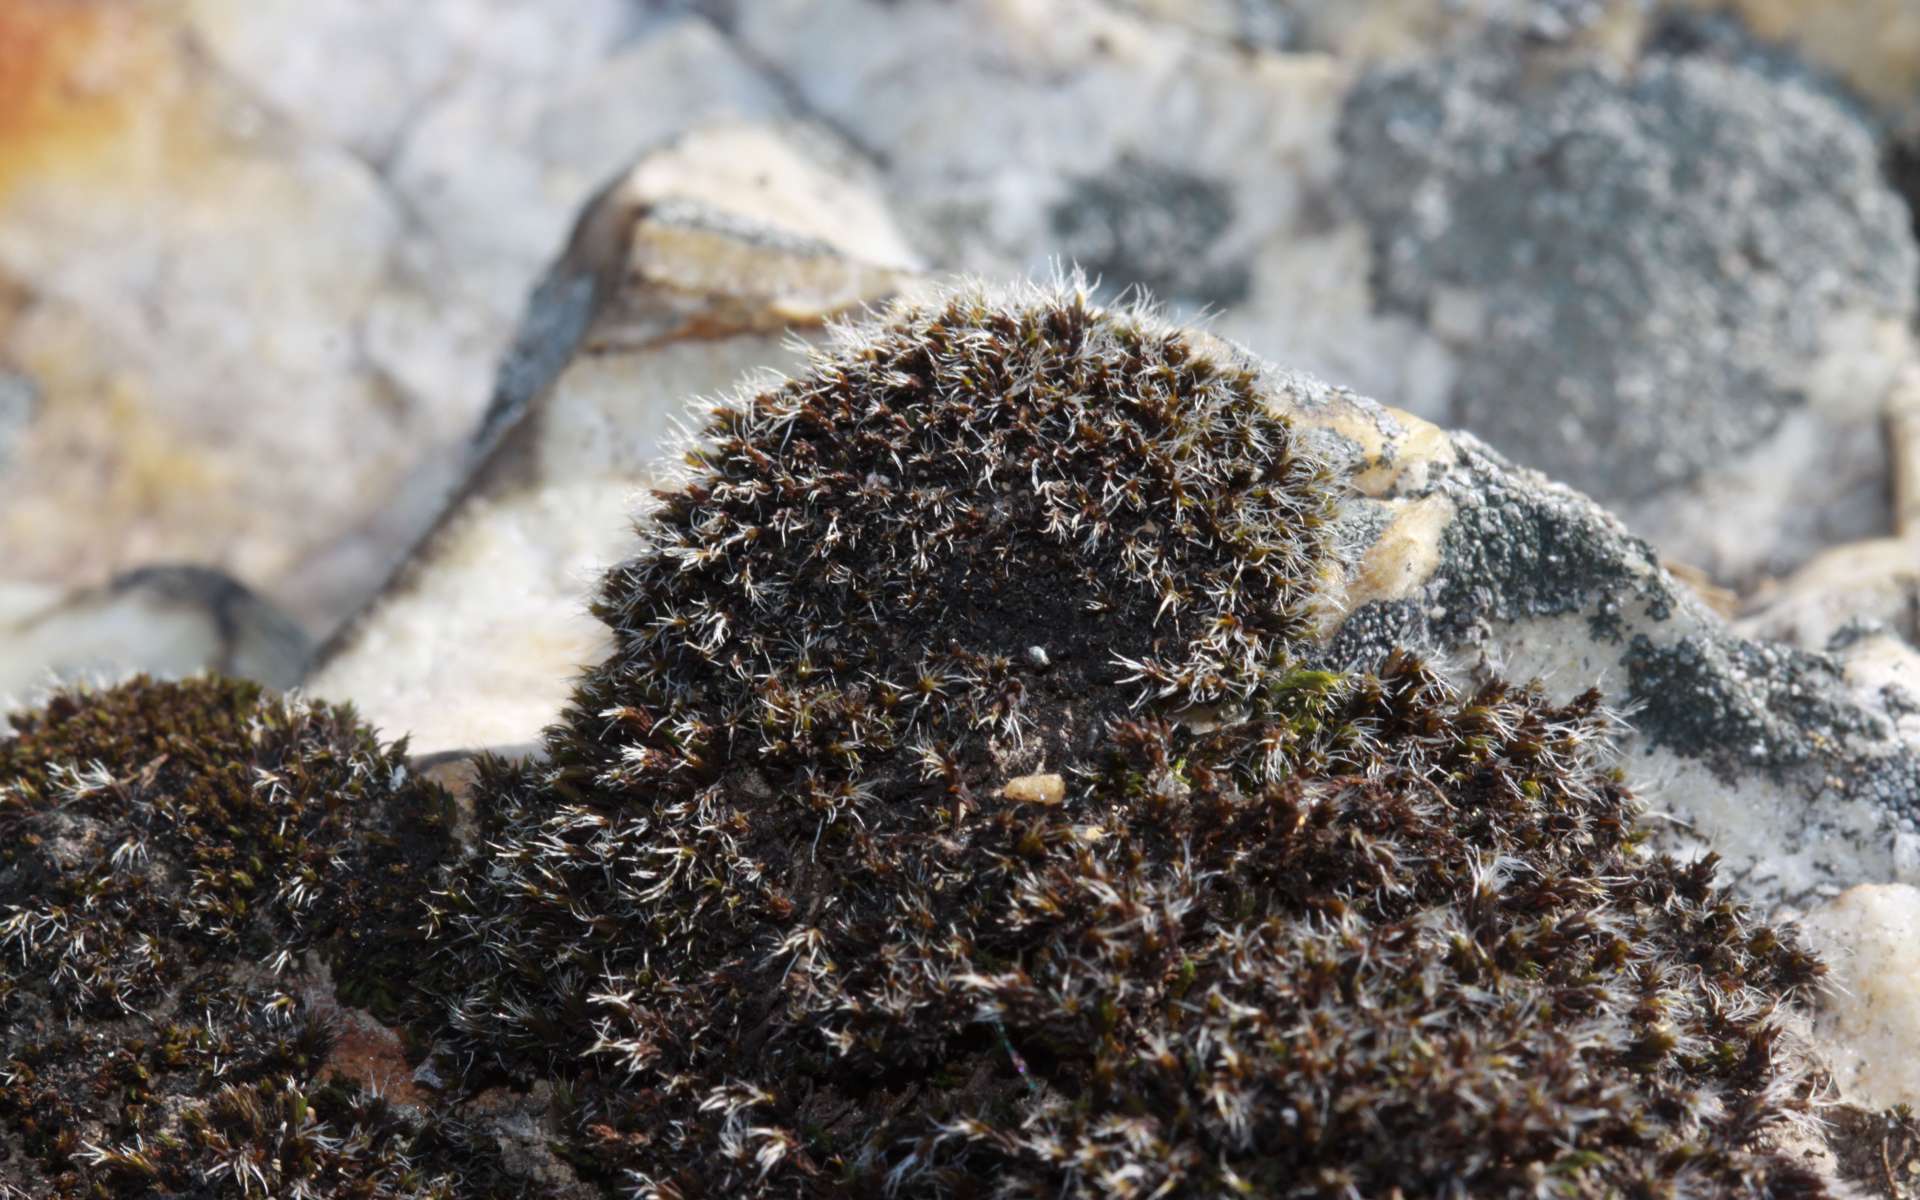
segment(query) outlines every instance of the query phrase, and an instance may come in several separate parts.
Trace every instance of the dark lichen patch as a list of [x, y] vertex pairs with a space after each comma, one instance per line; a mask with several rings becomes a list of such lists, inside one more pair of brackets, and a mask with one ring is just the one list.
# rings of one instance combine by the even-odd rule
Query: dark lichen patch
[[454, 1171], [415, 1165], [424, 1132], [371, 1098], [320, 1078], [332, 1037], [299, 985], [306, 956], [319, 955], [343, 982], [400, 981], [419, 954], [420, 897], [449, 849], [445, 793], [409, 777], [401, 747], [383, 745], [345, 709], [278, 700], [251, 683], [214, 679], [169, 683], [140, 679], [105, 691], [60, 693], [39, 709], [11, 716], [11, 735], [0, 741], [0, 1131], [12, 1152], [0, 1165], [0, 1184], [32, 1197], [203, 1196], [449, 1196]]
[[1885, 167], [1890, 184], [1907, 206], [1916, 241], [1920, 241], [1920, 132], [1892, 141], [1886, 150]]
[[1251, 278], [1244, 262], [1224, 260], [1218, 243], [1233, 225], [1236, 209], [1228, 189], [1219, 182], [1182, 169], [1126, 157], [1105, 172], [1078, 180], [1050, 212], [1050, 226], [1062, 251], [1098, 280], [1110, 295], [1135, 286], [1173, 302], [1227, 307], [1245, 300]]
[[1627, 70], [1495, 46], [1374, 69], [1349, 92], [1340, 129], [1344, 187], [1371, 231], [1378, 303], [1431, 325], [1461, 353], [1451, 416], [1525, 462], [1606, 499], [1644, 499], [1721, 467], [1773, 436], [1792, 410], [1805, 403], [1805, 365], [1825, 351], [1829, 313], [1912, 315], [1917, 251], [1899, 203], [1884, 184], [1870, 127], [1810, 88], [1710, 54], [1651, 54]]
[[1431, 633], [1444, 646], [1473, 641], [1478, 626], [1491, 621], [1514, 621], [1587, 612], [1595, 637], [1616, 640], [1621, 636], [1623, 606], [1638, 599], [1656, 620], [1666, 619], [1674, 603], [1670, 584], [1659, 570], [1652, 547], [1615, 525], [1581, 495], [1547, 485], [1515, 486], [1513, 467], [1475, 444], [1463, 444], [1462, 460], [1467, 469], [1449, 490], [1456, 513], [1442, 535], [1437, 583], [1431, 590]]
[[[1647, 853], [1607, 747], [1612, 724], [1592, 694], [1564, 706], [1498, 683], [1458, 696], [1408, 655], [1389, 655], [1372, 675], [1321, 669], [1306, 659], [1320, 582], [1335, 570], [1325, 528], [1335, 486], [1266, 405], [1254, 374], [1149, 319], [1096, 309], [1071, 292], [999, 297], [968, 291], [847, 335], [797, 379], [715, 412], [689, 478], [642, 521], [640, 553], [608, 575], [598, 606], [618, 650], [584, 679], [542, 762], [484, 761], [473, 795], [487, 854], [454, 870], [430, 910], [447, 1015], [437, 1065], [472, 1078], [556, 1079], [569, 1128], [564, 1153], [607, 1187], [645, 1196], [1437, 1195], [1824, 1194], [1810, 1172], [1766, 1147], [1805, 1111], [1809, 1089], [1770, 1014], [1818, 976], [1817, 964], [1714, 887], [1712, 863], [1685, 865]], [[1064, 786], [1007, 788], [1012, 776], [1045, 771]]]
[[1338, 672], [1372, 671], [1397, 649], [1431, 645], [1428, 617], [1422, 605], [1414, 601], [1373, 601], [1349, 613], [1323, 649], [1308, 656], [1315, 665]]
[[1900, 828], [1911, 830], [1920, 823], [1920, 757], [1911, 748], [1900, 747], [1880, 753], [1857, 753], [1826, 765], [1826, 785], [1836, 794], [1847, 799], [1865, 801], [1876, 811], [1891, 815]]
[[1844, 697], [1839, 665], [1831, 658], [1772, 643], [1753, 642], [1723, 635], [1696, 633], [1662, 645], [1643, 633], [1634, 637], [1624, 660], [1629, 672], [1629, 695], [1636, 708], [1636, 724], [1651, 742], [1704, 761], [1729, 781], [1743, 771], [1781, 769], [1835, 756], [1840, 749], [1859, 740], [1882, 741], [1888, 734], [1884, 723]]

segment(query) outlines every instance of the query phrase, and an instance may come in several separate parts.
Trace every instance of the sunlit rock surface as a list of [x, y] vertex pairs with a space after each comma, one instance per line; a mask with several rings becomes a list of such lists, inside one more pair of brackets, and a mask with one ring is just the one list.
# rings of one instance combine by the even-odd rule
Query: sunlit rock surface
[[593, 580], [621, 554], [629, 533], [620, 518], [635, 496], [672, 478], [675, 441], [698, 419], [697, 401], [730, 391], [745, 374], [792, 367], [800, 360], [791, 339], [891, 294], [910, 278], [914, 255], [862, 179], [863, 169], [819, 129], [728, 124], [696, 130], [638, 163], [585, 210], [569, 247], [543, 278], [501, 373], [492, 409], [475, 434], [476, 475], [415, 555], [375, 601], [318, 655], [309, 685], [326, 694], [352, 695], [378, 726], [411, 732], [416, 753], [532, 741], [557, 712], [577, 671], [605, 654], [605, 631], [586, 611]]

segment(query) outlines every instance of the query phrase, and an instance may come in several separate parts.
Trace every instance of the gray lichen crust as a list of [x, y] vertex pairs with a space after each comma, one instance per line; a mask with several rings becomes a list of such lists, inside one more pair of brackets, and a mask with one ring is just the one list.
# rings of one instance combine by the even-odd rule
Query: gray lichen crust
[[1808, 88], [1713, 59], [1651, 55], [1624, 78], [1594, 65], [1564, 69], [1488, 52], [1445, 57], [1369, 77], [1350, 96], [1342, 125], [1348, 191], [1372, 231], [1380, 301], [1440, 326], [1463, 344], [1462, 370], [1454, 386], [1454, 418], [1519, 458], [1607, 499], [1638, 498], [1690, 477], [1763, 439], [1802, 397], [1795, 382], [1821, 349], [1822, 321], [1845, 309], [1905, 317], [1913, 311], [1917, 265], [1903, 205], [1882, 180], [1871, 136], [1852, 116]]

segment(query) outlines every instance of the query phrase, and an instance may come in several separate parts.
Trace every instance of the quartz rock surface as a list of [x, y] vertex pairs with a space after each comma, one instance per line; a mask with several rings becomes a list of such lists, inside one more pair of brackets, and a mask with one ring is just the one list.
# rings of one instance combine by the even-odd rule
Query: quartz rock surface
[[505, 347], [525, 290], [583, 202], [639, 152], [700, 120], [780, 112], [777, 91], [701, 20], [655, 20], [615, 0], [550, 7], [507, 0], [409, 5], [21, 0], [0, 11], [0, 347], [0, 465], [9, 499], [0, 514], [0, 557], [10, 580], [76, 587], [155, 561], [192, 561], [230, 572], [322, 636], [364, 601], [465, 476], [463, 442], [486, 403], [491, 366]]
[[1811, 946], [1827, 960], [1833, 973], [1817, 1026], [1817, 1036], [1837, 1076], [1843, 1094], [1876, 1107], [1920, 1106], [1920, 1064], [1912, 1050], [1920, 1041], [1920, 957], [1913, 948], [1920, 942], [1920, 889], [1906, 883], [1855, 886], [1808, 914], [1801, 924]]
[[635, 495], [672, 477], [674, 448], [700, 397], [717, 398], [750, 373], [790, 367], [799, 361], [794, 337], [893, 293], [911, 277], [914, 255], [833, 137], [815, 128], [726, 124], [700, 128], [638, 162], [584, 212], [570, 245], [539, 285], [471, 447], [476, 474], [400, 573], [318, 656], [308, 684], [324, 694], [351, 695], [377, 726], [410, 733], [416, 753], [531, 741], [557, 713], [578, 670], [604, 656], [605, 629], [588, 616], [585, 598], [595, 578], [618, 558], [627, 540], [621, 514]]

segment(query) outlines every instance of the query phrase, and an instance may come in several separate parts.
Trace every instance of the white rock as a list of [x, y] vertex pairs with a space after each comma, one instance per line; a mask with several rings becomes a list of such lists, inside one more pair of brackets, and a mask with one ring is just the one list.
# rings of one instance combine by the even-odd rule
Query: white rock
[[533, 0], [427, 0], [419, 4], [207, 0], [152, 6], [61, 6], [32, 0], [6, 17], [25, 31], [18, 87], [0, 98], [0, 174], [0, 358], [37, 400], [27, 423], [7, 401], [0, 578], [70, 589], [152, 561], [201, 562], [241, 577], [315, 629], [329, 630], [366, 600], [433, 519], [470, 465], [465, 443], [485, 405], [492, 367], [508, 344], [526, 289], [580, 207], [639, 151], [671, 139], [699, 119], [786, 113], [785, 100], [703, 20], [647, 17], [625, 0], [580, 0], [560, 10]]
[[[596, 581], [629, 545], [628, 518], [647, 488], [666, 484], [674, 469], [670, 449], [700, 418], [694, 397], [717, 397], [751, 373], [798, 366], [800, 349], [789, 337], [902, 287], [911, 253], [883, 207], [858, 185], [861, 173], [817, 133], [724, 122], [695, 131], [640, 161], [592, 205], [530, 313], [521, 339], [527, 357], [503, 370], [500, 403], [479, 439], [491, 456], [459, 503], [378, 601], [325, 651], [309, 686], [319, 694], [351, 696], [370, 720], [394, 733], [409, 731], [417, 753], [532, 741], [559, 713], [577, 672], [607, 654], [607, 631], [586, 612]], [[577, 322], [563, 310], [581, 302], [590, 306]]]
[[1807, 914], [1801, 925], [1810, 945], [1826, 959], [1832, 973], [1815, 1021], [1815, 1039], [1833, 1069], [1843, 1098], [1877, 1109], [1898, 1104], [1920, 1105], [1920, 969], [1920, 889], [1904, 884], [1855, 886]]
[[201, 568], [163, 567], [133, 571], [100, 586], [66, 590], [39, 585], [0, 584], [0, 697], [18, 704], [28, 703], [59, 682], [112, 682], [135, 671], [166, 678], [184, 677], [209, 668], [286, 689], [299, 680], [311, 647], [306, 634], [283, 614], [227, 576]]

